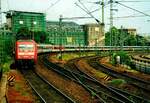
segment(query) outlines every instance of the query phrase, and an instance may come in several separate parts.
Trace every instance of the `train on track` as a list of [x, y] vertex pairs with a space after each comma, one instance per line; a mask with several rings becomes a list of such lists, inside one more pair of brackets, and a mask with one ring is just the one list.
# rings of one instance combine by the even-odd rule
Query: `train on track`
[[103, 51], [108, 51], [113, 50], [111, 51], [118, 50], [122, 50], [120, 49], [128, 51], [145, 50], [144, 49], [146, 50], [149, 49], [149, 46], [122, 46], [124, 47], [116, 46], [62, 46], [58, 45], [42, 44], [38, 44], [33, 40], [18, 40], [16, 41], [15, 50], [15, 64], [18, 66], [24, 66], [33, 65], [37, 63], [37, 57], [38, 53], [45, 53], [58, 52], [62, 51], [63, 52], [70, 52], [87, 51], [96, 51], [94, 50]]
[[96, 51], [94, 50], [99, 51], [111, 51], [109, 50], [114, 51], [118, 51], [122, 50], [129, 51], [139, 51], [146, 50], [150, 50], [150, 46], [121, 46], [123, 47], [119, 46], [62, 46], [58, 45], [42, 44], [38, 44], [38, 53], [53, 52], [60, 52], [58, 51], [70, 52], [75, 51], [73, 52], [82, 51]]
[[37, 52], [38, 54], [37, 49], [37, 43], [33, 40], [17, 40], [15, 44], [15, 64], [17, 67], [21, 67], [32, 66], [35, 64], [36, 64], [37, 60]]

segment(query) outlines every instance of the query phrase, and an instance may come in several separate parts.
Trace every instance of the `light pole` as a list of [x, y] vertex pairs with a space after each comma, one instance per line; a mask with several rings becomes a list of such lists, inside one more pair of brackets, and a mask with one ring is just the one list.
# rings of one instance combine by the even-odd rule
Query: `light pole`
[[59, 44], [60, 55], [59, 59], [62, 60], [62, 15], [60, 15], [59, 22], [59, 34], [60, 32], [59, 37], [59, 41], [60, 39]]
[[35, 25], [38, 23], [35, 21], [33, 21], [33, 40], [35, 39], [35, 33], [34, 35], [35, 30], [34, 29], [37, 27]]
[[120, 40], [121, 52], [123, 49], [124, 42], [123, 39], [123, 26], [121, 26], [121, 33]]

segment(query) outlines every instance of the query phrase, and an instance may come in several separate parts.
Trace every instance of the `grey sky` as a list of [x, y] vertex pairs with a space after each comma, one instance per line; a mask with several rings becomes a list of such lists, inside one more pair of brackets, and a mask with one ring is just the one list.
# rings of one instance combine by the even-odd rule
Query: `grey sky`
[[[53, 20], [58, 21], [59, 15], [61, 15], [61, 14], [65, 17], [69, 17], [86, 16], [86, 17], [90, 15], [88, 15], [82, 10], [73, 3], [78, 2], [79, 4], [78, 0], [37, 0], [2, 0], [2, 9], [3, 11], [12, 10], [26, 11], [41, 12], [45, 12], [47, 20]], [[126, 18], [118, 19], [114, 19], [114, 25], [119, 28], [122, 26], [128, 28], [134, 28], [138, 29], [138, 32], [141, 33], [150, 33], [150, 22], [147, 22], [147, 20], [150, 20], [150, 17], [147, 16], [147, 17]], [[143, 15], [132, 10], [126, 8], [122, 6], [118, 5], [115, 4], [113, 8], [118, 9], [117, 13], [116, 11], [113, 12], [114, 16], [113, 14], [114, 17], [119, 16], [138, 15]], [[150, 2], [145, 2], [135, 3], [132, 2], [128, 3], [122, 3], [136, 9], [143, 11], [148, 14], [150, 14]], [[92, 10], [94, 10], [100, 7], [100, 5], [96, 5], [91, 3], [86, 2], [89, 1], [99, 1], [97, 0], [80, 0], [89, 8], [90, 12]], [[109, 26], [109, 5], [107, 5], [105, 9], [105, 18], [106, 30], [108, 30]], [[73, 20], [76, 22], [80, 24], [95, 22], [95, 20], [93, 19], [86, 19], [84, 20]], [[101, 17], [101, 12], [100, 10], [92, 14], [98, 19], [102, 18]], [[57, 1], [60, 1], [56, 4], [54, 3]], [[129, 1], [127, 0], [120, 0], [123, 1]], [[103, 0], [106, 1], [110, 1], [108, 0]], [[51, 7], [51, 8], [48, 7], [52, 6]], [[134, 1], [136, 0], [131, 0]], [[56, 5], [53, 5], [54, 4]]]

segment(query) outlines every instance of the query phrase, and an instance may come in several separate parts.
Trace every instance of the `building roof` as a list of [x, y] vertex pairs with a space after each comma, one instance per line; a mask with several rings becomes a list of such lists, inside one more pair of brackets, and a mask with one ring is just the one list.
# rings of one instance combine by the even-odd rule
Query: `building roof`
[[85, 24], [82, 26], [91, 27], [100, 27], [102, 25], [95, 23], [88, 23], [90, 24]]
[[[61, 22], [64, 24], [62, 25], [75, 26], [80, 26], [80, 25], [74, 22], [68, 22], [70, 21], [66, 22]], [[59, 25], [59, 21], [47, 21], [47, 24], [52, 25]]]
[[45, 16], [45, 14], [43, 13], [38, 12], [34, 12], [20, 11], [10, 10], [6, 12], [6, 17], [8, 18], [12, 16], [20, 15], [33, 16]]
[[35, 12], [23, 11], [18, 11], [14, 10], [10, 10], [6, 12], [9, 13], [27, 13], [40, 14], [44, 14], [46, 13], [39, 12]]

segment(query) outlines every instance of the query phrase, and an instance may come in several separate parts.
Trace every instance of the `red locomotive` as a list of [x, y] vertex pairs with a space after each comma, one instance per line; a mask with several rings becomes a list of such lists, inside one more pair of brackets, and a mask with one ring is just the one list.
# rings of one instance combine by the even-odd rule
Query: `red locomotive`
[[25, 66], [32, 65], [33, 66], [37, 61], [37, 45], [35, 41], [31, 40], [18, 40], [17, 42], [16, 40], [15, 51], [15, 61], [17, 66]]

